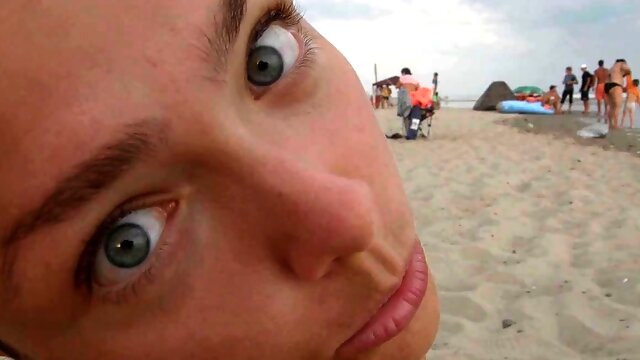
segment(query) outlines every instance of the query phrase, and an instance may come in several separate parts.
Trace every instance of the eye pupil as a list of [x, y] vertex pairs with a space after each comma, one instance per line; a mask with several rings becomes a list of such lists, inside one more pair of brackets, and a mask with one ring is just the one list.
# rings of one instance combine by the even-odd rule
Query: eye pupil
[[121, 243], [120, 247], [125, 250], [131, 250], [134, 246], [134, 242], [130, 240], [125, 240]]
[[151, 248], [151, 244], [149, 236], [141, 226], [134, 224], [124, 224], [117, 227], [108, 235], [104, 244], [104, 250], [107, 258], [111, 264], [119, 268], [130, 269], [138, 266], [144, 262], [147, 258]]
[[258, 70], [262, 71], [266, 71], [269, 67], [269, 63], [264, 61], [259, 61], [257, 65]]

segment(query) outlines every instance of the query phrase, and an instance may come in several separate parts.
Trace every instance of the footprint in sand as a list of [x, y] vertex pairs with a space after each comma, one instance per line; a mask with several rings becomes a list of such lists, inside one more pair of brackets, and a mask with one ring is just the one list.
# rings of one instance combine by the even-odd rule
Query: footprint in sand
[[[502, 332], [501, 334], [490, 339], [485, 339], [478, 341], [472, 341], [473, 346], [477, 349], [481, 349], [485, 359], [531, 360], [532, 359], [580, 359], [576, 354], [569, 349], [544, 339], [542, 335], [529, 333], [525, 332], [521, 333], [517, 333], [517, 325], [512, 328]], [[553, 353], [553, 356], [548, 356]]]
[[483, 308], [483, 307], [474, 301], [467, 295], [459, 295], [441, 294], [441, 309], [442, 313], [453, 317], [459, 318], [478, 323], [484, 321], [487, 317], [487, 313]]
[[633, 259], [616, 265], [600, 269], [595, 272], [595, 282], [601, 289], [602, 295], [608, 297], [610, 301], [622, 305], [630, 306], [636, 308], [640, 308], [640, 276], [638, 270], [640, 267], [640, 261]]
[[439, 331], [452, 335], [462, 333], [465, 329], [465, 325], [461, 322], [456, 319], [446, 315], [444, 315], [440, 322], [440, 326]]
[[429, 257], [429, 262], [437, 279], [438, 287], [441, 292], [462, 292], [473, 291], [478, 288], [479, 284], [478, 275], [485, 266], [471, 264], [469, 263], [461, 263], [452, 262], [450, 258], [441, 254], [450, 252], [450, 251], [440, 253], [432, 253]]
[[515, 249], [525, 258], [543, 258], [549, 255], [549, 250], [544, 246], [540, 246], [541, 242], [540, 237], [529, 237], [515, 236], [511, 242], [511, 248]]
[[466, 261], [487, 264], [496, 263], [497, 261], [494, 255], [489, 251], [480, 247], [472, 246], [466, 246], [468, 247], [463, 247], [458, 250], [461, 258]]
[[632, 352], [636, 345], [637, 339], [637, 335], [634, 340], [630, 335], [617, 335], [607, 336], [589, 327], [579, 319], [572, 315], [560, 315], [558, 318], [558, 334], [560, 342], [567, 347], [580, 354], [599, 359], [612, 358], [623, 356]]
[[508, 285], [517, 288], [522, 288], [526, 287], [525, 282], [518, 276], [512, 273], [508, 272], [495, 271], [487, 274], [483, 278], [484, 281], [494, 284], [503, 285]]
[[592, 257], [593, 257], [590, 253], [584, 252], [586, 253], [576, 253], [572, 262], [571, 261], [571, 266], [575, 268], [576, 269], [591, 269], [594, 265], [594, 263]]

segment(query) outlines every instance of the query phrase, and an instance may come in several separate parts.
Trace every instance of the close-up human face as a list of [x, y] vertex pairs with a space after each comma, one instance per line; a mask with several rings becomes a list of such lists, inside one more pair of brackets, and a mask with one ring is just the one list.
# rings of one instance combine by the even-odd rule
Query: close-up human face
[[0, 5], [0, 253], [0, 344], [16, 358], [53, 359], [159, 359], [176, 357], [194, 359], [419, 359], [428, 351], [439, 323], [435, 284], [428, 271], [411, 212], [394, 161], [356, 75], [341, 54], [306, 22], [288, 1], [268, 0], [128, 1], [81, 1], [47, 2], [4, 0]]

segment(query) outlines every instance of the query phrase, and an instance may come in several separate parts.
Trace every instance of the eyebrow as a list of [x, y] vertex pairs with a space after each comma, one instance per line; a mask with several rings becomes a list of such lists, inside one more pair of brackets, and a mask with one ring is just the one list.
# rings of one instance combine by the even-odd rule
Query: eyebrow
[[[223, 0], [220, 5], [221, 11], [216, 12], [214, 19], [214, 32], [217, 36], [213, 37], [206, 33], [204, 34], [209, 47], [215, 56], [217, 61], [215, 63], [222, 68], [226, 66], [230, 51], [236, 41], [240, 31], [242, 22], [247, 10], [246, 0]], [[220, 16], [217, 14], [223, 14]]]
[[147, 118], [126, 126], [121, 136], [116, 140], [102, 147], [91, 157], [81, 162], [65, 177], [58, 183], [40, 205], [29, 211], [15, 222], [6, 236], [0, 238], [0, 247], [3, 251], [3, 283], [12, 284], [13, 268], [16, 254], [12, 250], [18, 242], [40, 229], [60, 223], [68, 219], [74, 211], [84, 206], [116, 182], [144, 158], [154, 153], [158, 147], [166, 141], [166, 124], [161, 118]]

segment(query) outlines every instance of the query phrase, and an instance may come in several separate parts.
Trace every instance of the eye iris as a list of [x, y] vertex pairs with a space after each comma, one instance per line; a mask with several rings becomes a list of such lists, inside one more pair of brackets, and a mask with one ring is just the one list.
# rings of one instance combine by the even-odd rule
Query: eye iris
[[133, 268], [143, 263], [149, 255], [151, 242], [148, 235], [142, 227], [134, 224], [124, 224], [114, 229], [107, 238], [105, 242], [105, 254], [110, 263], [117, 267], [128, 269]]
[[247, 72], [249, 81], [256, 86], [267, 86], [271, 85], [279, 80], [283, 74], [284, 70], [284, 61], [281, 54], [275, 48], [267, 46], [260, 46], [253, 49], [250, 54], [249, 59]]

